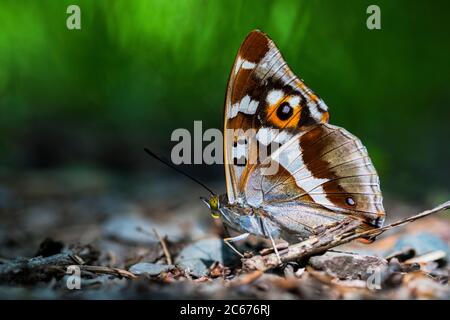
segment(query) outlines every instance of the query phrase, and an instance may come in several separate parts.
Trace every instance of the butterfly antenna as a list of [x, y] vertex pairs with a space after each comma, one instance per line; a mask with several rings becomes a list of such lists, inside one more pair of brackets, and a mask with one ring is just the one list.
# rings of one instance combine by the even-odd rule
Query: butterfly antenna
[[179, 173], [189, 178], [193, 181], [200, 185], [208, 191], [211, 195], [215, 195], [215, 193], [208, 187], [203, 183], [197, 179], [185, 172], [180, 169], [168, 161], [158, 156], [148, 149], [144, 147], [145, 152], [152, 157], [163, 163], [169, 167], [173, 169]]

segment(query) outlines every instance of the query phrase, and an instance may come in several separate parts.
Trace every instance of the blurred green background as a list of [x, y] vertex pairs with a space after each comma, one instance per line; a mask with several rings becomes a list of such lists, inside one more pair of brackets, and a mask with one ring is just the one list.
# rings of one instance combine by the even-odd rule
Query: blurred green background
[[[257, 27], [269, 34], [277, 44], [294, 72], [325, 100], [330, 109], [330, 122], [344, 127], [361, 138], [367, 147], [381, 178], [383, 190], [390, 195], [422, 201], [449, 196], [450, 80], [449, 1], [336, 1], [332, 0], [272, 1], [152, 0], [18, 1], [0, 0], [0, 169], [11, 174], [26, 169], [55, 168], [69, 166], [88, 166], [120, 171], [156, 170], [141, 149], [147, 145], [164, 154], [170, 154], [170, 132], [179, 127], [193, 128], [193, 120], [204, 120], [203, 129], [222, 126], [222, 111], [227, 79], [237, 49], [248, 32]], [[382, 30], [368, 30], [366, 9], [372, 3], [381, 7]], [[81, 30], [68, 30], [66, 9], [72, 3], [81, 7]], [[203, 174], [221, 178], [222, 168], [202, 170]]]

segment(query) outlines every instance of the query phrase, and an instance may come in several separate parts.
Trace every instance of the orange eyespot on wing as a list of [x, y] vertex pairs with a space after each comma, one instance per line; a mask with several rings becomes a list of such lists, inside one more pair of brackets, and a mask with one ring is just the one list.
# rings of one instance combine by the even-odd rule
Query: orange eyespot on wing
[[280, 129], [291, 128], [296, 128], [300, 120], [301, 110], [300, 99], [296, 96], [285, 96], [272, 104], [268, 105], [267, 110], [267, 123], [275, 127]]

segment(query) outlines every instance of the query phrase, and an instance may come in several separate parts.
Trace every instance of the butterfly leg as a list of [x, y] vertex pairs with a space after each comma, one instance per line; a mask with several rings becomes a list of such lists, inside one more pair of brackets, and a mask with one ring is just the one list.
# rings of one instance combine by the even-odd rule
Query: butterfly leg
[[242, 258], [244, 258], [244, 255], [237, 250], [231, 243], [231, 242], [235, 242], [246, 239], [249, 235], [249, 233], [245, 233], [234, 237], [225, 238], [223, 239], [225, 243], [226, 244], [235, 252]]
[[274, 240], [271, 234], [269, 232], [268, 234], [270, 239], [275, 253], [277, 256], [279, 264], [281, 264], [282, 263], [280, 255]]
[[271, 234], [271, 233], [267, 227], [262, 217], [260, 219], [261, 225], [263, 229], [263, 232], [268, 235], [268, 236], [271, 241], [273, 248], [278, 260], [279, 264], [282, 264], [281, 258], [275, 242]]

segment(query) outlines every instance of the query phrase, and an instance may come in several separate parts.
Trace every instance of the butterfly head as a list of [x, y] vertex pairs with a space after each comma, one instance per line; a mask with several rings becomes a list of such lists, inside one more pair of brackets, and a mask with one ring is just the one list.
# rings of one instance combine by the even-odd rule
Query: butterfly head
[[211, 214], [211, 215], [214, 219], [218, 219], [220, 216], [220, 209], [219, 196], [213, 194], [207, 199], [203, 197], [201, 197], [201, 200], [209, 207]]

